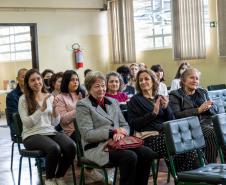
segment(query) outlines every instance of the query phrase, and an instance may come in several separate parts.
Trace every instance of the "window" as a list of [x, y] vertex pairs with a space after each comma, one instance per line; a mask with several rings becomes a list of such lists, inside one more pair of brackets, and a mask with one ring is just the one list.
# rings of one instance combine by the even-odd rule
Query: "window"
[[[171, 0], [133, 0], [134, 18], [135, 36], [136, 46], [136, 50], [146, 50], [164, 48], [172, 48], [171, 15]], [[210, 45], [210, 30], [209, 25], [208, 4], [208, 0], [204, 0], [204, 14], [205, 18], [206, 40], [207, 47]]]
[[139, 50], [148, 50], [158, 48], [166, 48], [171, 47], [172, 43], [171, 26], [171, 0], [135, 0], [133, 1], [134, 13], [134, 23], [135, 31], [136, 49]]
[[30, 30], [30, 26], [0, 26], [0, 61], [12, 61], [31, 60], [31, 41]]

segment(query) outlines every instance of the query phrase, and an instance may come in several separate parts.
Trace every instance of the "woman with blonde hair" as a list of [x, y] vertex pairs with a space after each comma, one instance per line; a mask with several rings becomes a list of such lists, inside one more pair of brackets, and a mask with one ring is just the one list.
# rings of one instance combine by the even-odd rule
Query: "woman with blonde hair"
[[205, 89], [199, 88], [200, 73], [197, 69], [193, 68], [187, 68], [182, 74], [180, 83], [181, 87], [177, 90], [171, 91], [169, 96], [170, 100], [170, 107], [174, 110], [174, 114], [177, 119], [192, 116], [198, 116], [204, 136], [206, 142], [206, 146], [204, 150], [206, 159], [208, 163], [212, 163], [216, 162], [217, 152], [217, 148], [215, 142], [215, 136], [211, 116], [218, 113], [218, 109], [214, 102], [209, 99], [208, 93]]

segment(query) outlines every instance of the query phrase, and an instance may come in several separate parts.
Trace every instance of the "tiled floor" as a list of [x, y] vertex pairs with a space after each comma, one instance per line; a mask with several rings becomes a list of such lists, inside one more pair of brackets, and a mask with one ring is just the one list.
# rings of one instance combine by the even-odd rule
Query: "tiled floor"
[[[18, 178], [19, 156], [17, 149], [17, 147], [15, 144], [14, 162], [13, 167], [13, 171], [10, 170], [10, 165], [11, 147], [11, 143], [9, 133], [9, 129], [6, 125], [4, 119], [0, 119], [0, 185], [17, 185]], [[27, 159], [24, 159], [23, 162], [21, 180], [21, 185], [39, 185], [39, 179], [37, 173], [37, 169], [34, 163], [34, 161], [32, 161], [32, 180], [30, 180], [30, 177], [28, 167], [28, 163]], [[158, 184], [160, 185], [170, 185], [174, 184], [172, 178], [170, 183], [168, 184], [166, 182], [166, 173], [160, 171], [158, 179]], [[71, 169], [67, 175], [66, 175], [65, 179], [68, 184], [68, 185], [72, 185], [72, 182]], [[150, 177], [149, 185], [153, 185], [152, 178], [152, 177]], [[78, 176], [79, 171], [78, 167], [76, 171], [76, 176]], [[100, 185], [104, 183], [102, 183], [95, 183], [91, 185]], [[78, 185], [78, 181], [77, 179], [77, 183]]]

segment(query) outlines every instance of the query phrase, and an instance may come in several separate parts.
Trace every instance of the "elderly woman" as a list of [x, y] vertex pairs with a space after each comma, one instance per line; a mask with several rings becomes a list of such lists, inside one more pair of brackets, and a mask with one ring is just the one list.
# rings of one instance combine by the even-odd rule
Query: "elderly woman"
[[119, 103], [123, 103], [127, 101], [128, 99], [128, 97], [126, 93], [122, 92], [121, 91], [123, 87], [123, 81], [121, 75], [116, 72], [111, 72], [106, 75], [107, 85], [107, 89], [106, 96], [116, 99]]
[[117, 101], [109, 97], [105, 97], [106, 87], [106, 79], [101, 73], [97, 72], [92, 72], [85, 80], [85, 85], [88, 92], [89, 96], [77, 102], [77, 116], [76, 117], [81, 134], [82, 141], [84, 149], [85, 156], [91, 161], [95, 162], [99, 165], [103, 166], [109, 163], [119, 167], [120, 171], [120, 185], [147, 185], [149, 176], [150, 168], [152, 160], [155, 155], [148, 147], [142, 146], [138, 148], [134, 149], [117, 150], [107, 151], [105, 149], [106, 144], [109, 139], [117, 141], [123, 138], [129, 134], [129, 127], [122, 114], [119, 107]]
[[206, 90], [198, 87], [199, 86], [200, 72], [194, 68], [190, 68], [182, 73], [181, 78], [181, 88], [170, 93], [170, 107], [174, 110], [174, 114], [176, 118], [182, 118], [192, 116], [198, 116], [200, 121], [205, 140], [206, 142], [205, 155], [207, 162], [211, 163], [216, 162], [217, 152], [215, 141], [215, 137], [211, 119], [211, 116], [218, 112], [216, 105], [211, 101]]
[[[154, 72], [150, 70], [145, 69], [139, 71], [137, 75], [136, 85], [138, 93], [132, 97], [128, 104], [128, 114], [129, 124], [135, 135], [139, 138], [144, 139], [145, 145], [149, 147], [153, 150], [159, 154], [159, 157], [167, 157], [166, 146], [164, 140], [163, 126], [163, 122], [174, 119], [174, 117], [170, 107], [168, 105], [169, 100], [167, 96], [161, 96], [157, 95], [159, 85], [158, 80]], [[196, 156], [192, 153], [187, 153], [189, 154], [179, 155], [175, 156], [175, 160], [177, 168], [177, 171], [182, 171], [187, 170], [193, 168], [196, 160]]]

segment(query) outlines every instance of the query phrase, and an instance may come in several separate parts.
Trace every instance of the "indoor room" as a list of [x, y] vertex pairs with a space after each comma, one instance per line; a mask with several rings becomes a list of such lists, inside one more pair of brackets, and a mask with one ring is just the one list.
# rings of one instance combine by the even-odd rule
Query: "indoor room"
[[56, 0], [0, 0], [0, 165], [0, 185], [59, 185], [86, 184], [99, 185], [103, 184], [122, 185], [158, 185], [190, 182], [195, 183], [224, 184], [226, 175], [225, 155], [224, 126], [226, 122], [226, 17], [226, 1], [222, 0]]

